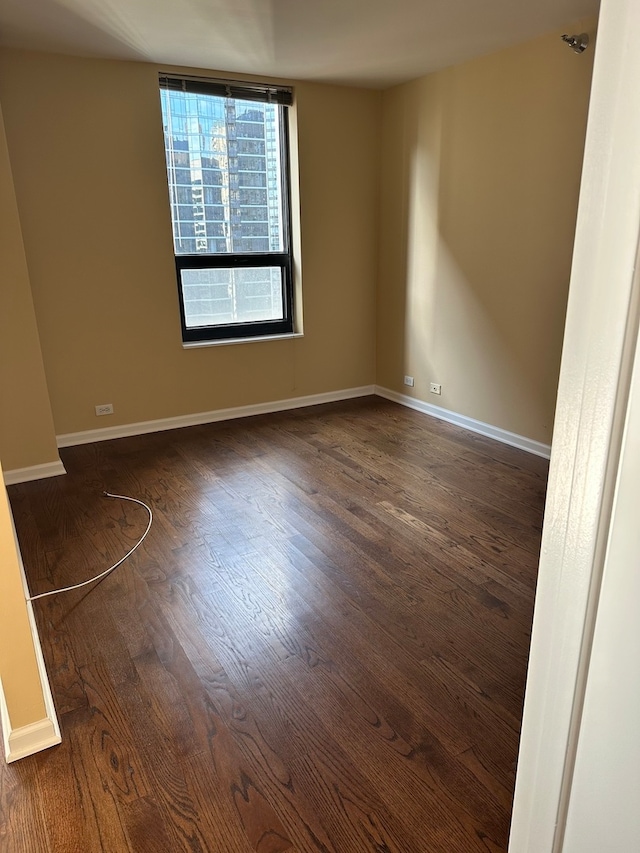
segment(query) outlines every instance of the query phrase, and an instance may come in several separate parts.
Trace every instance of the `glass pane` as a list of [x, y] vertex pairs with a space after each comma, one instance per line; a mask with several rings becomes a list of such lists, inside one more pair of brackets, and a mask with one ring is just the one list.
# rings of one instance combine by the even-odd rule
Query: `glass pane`
[[282, 271], [280, 267], [257, 267], [253, 268], [185, 269], [181, 272], [186, 327], [190, 328], [283, 319]]
[[283, 251], [283, 222], [281, 193], [280, 132], [278, 105], [161, 89], [161, 98], [175, 253], [179, 255], [200, 253], [213, 254]]

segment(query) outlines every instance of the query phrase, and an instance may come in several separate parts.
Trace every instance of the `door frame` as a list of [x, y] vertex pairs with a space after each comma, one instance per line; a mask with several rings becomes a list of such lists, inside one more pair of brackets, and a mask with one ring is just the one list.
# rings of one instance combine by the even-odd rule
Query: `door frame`
[[606, 550], [629, 390], [638, 323], [638, 304], [635, 271], [640, 227], [640, 54], [636, 36], [640, 31], [640, 4], [635, 0], [602, 0], [601, 4], [565, 332], [548, 487], [509, 849], [510, 853], [562, 853], [564, 835]]

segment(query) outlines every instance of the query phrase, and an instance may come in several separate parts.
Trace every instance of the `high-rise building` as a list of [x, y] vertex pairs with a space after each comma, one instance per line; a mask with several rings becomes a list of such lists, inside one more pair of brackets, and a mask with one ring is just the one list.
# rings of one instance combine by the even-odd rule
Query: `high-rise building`
[[165, 148], [176, 254], [282, 251], [278, 114], [274, 105], [162, 89], [161, 93], [165, 135]]
[[[280, 132], [277, 107], [270, 104], [174, 90], [160, 89], [165, 137], [165, 148], [175, 251], [176, 255], [195, 254], [221, 255], [283, 251], [283, 220], [280, 165]], [[237, 270], [213, 264], [211, 269], [183, 270], [182, 281], [186, 326], [201, 326], [269, 319], [282, 314], [282, 283], [280, 270], [269, 266]]]

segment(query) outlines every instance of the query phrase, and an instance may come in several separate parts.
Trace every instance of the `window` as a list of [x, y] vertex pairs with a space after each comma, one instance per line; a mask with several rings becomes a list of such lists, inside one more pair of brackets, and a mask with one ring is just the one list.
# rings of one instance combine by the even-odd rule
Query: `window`
[[183, 340], [187, 342], [209, 341], [275, 335], [293, 332], [293, 293], [289, 203], [289, 169], [287, 108], [292, 102], [292, 91], [287, 88], [160, 75], [160, 88], [169, 192]]

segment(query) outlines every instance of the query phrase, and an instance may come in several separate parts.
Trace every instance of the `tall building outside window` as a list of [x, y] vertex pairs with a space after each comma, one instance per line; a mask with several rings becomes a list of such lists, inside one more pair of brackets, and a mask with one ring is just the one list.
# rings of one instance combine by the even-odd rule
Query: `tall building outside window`
[[165, 76], [160, 77], [160, 88], [167, 172], [183, 338], [187, 342], [275, 335], [293, 331], [293, 294], [290, 240], [288, 144], [286, 106], [292, 102], [290, 89]]

